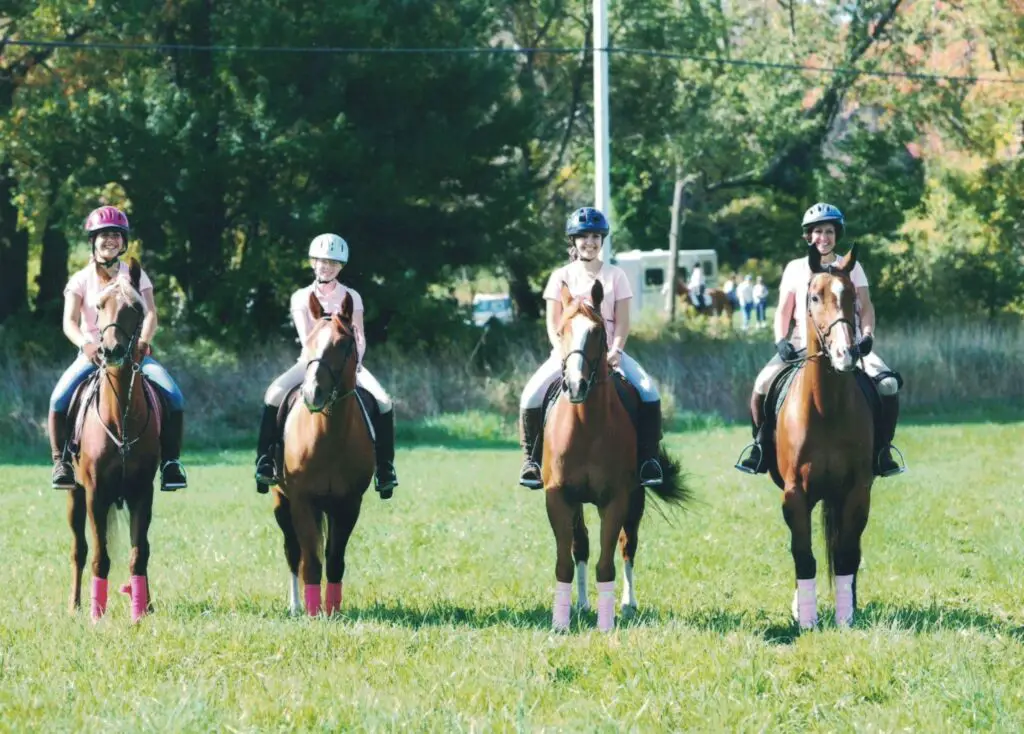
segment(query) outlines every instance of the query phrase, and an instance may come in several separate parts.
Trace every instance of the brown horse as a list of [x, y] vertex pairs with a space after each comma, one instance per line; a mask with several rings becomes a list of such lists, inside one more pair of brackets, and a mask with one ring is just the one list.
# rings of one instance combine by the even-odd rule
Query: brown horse
[[808, 287], [806, 328], [808, 357], [795, 377], [779, 413], [776, 445], [778, 475], [775, 480], [783, 490], [783, 514], [791, 532], [791, 548], [797, 579], [793, 607], [794, 617], [802, 629], [812, 628], [817, 622], [816, 586], [816, 562], [812, 552], [810, 512], [819, 501], [823, 502], [823, 520], [830, 577], [834, 584], [836, 600], [836, 622], [841, 626], [851, 625], [856, 607], [856, 575], [861, 557], [860, 540], [868, 520], [872, 474], [873, 421], [870, 406], [854, 376], [857, 358], [855, 335], [855, 288], [849, 276], [856, 262], [856, 246], [834, 266], [823, 267], [816, 247], [808, 248], [812, 276]]
[[[317, 321], [303, 345], [308, 368], [300, 390], [304, 405], [292, 407], [285, 424], [282, 480], [274, 492], [274, 514], [284, 536], [285, 555], [291, 572], [290, 611], [300, 614], [298, 582], [300, 575], [304, 586], [305, 609], [310, 616], [335, 613], [340, 610], [346, 546], [360, 514], [362, 499], [375, 471], [374, 446], [356, 396], [357, 347], [352, 324], [352, 297], [346, 294], [340, 314], [325, 314], [315, 296], [310, 294], [309, 307]], [[321, 579], [324, 563], [327, 577], [326, 596], [321, 598]], [[324, 553], [322, 532], [325, 517], [327, 533], [326, 548]]]
[[111, 561], [108, 550], [108, 529], [113, 509], [127, 503], [130, 514], [130, 583], [122, 590], [130, 593], [131, 620], [136, 623], [150, 610], [147, 569], [150, 552], [148, 533], [152, 515], [153, 487], [159, 456], [159, 419], [145, 395], [137, 344], [146, 306], [139, 291], [140, 265], [133, 257], [130, 261], [130, 280], [119, 278], [111, 283], [102, 269], [98, 270], [102, 282], [108, 283], [97, 297], [98, 323], [101, 334], [100, 356], [102, 360], [97, 400], [81, 407], [85, 412], [79, 451], [75, 463], [76, 487], [68, 493], [68, 518], [74, 536], [71, 555], [73, 572], [70, 607], [73, 612], [80, 606], [82, 574], [88, 549], [85, 532], [86, 518], [90, 519], [94, 548], [92, 565], [91, 614], [96, 621], [106, 612], [109, 574]]
[[731, 325], [734, 312], [734, 305], [722, 289], [716, 288], [705, 288], [705, 294], [706, 300], [710, 301], [710, 305], [704, 304], [695, 304], [688, 287], [687, 278], [684, 268], [682, 273], [676, 277], [675, 296], [682, 298], [684, 310], [700, 316], [713, 316], [717, 317], [726, 316]]
[[[589, 540], [583, 514], [583, 502], [596, 505], [601, 520], [600, 553], [596, 569], [598, 593], [598, 629], [609, 632], [614, 626], [615, 546], [619, 542], [624, 563], [623, 617], [636, 612], [633, 569], [638, 542], [638, 531], [645, 507], [644, 488], [640, 485], [637, 462], [637, 438], [627, 411], [610, 377], [605, 323], [599, 312], [604, 289], [599, 281], [592, 286], [591, 303], [573, 299], [564, 285], [561, 294], [563, 313], [560, 325], [562, 364], [562, 393], [551, 409], [544, 432], [542, 472], [548, 517], [555, 537], [557, 552], [555, 572], [556, 582], [552, 625], [558, 632], [569, 629], [571, 589], [575, 569], [577, 580], [577, 605], [580, 610], [587, 609], [586, 565], [589, 559]], [[661, 450], [664, 482], [651, 490], [668, 503], [681, 504], [691, 498], [679, 475], [679, 466]]]

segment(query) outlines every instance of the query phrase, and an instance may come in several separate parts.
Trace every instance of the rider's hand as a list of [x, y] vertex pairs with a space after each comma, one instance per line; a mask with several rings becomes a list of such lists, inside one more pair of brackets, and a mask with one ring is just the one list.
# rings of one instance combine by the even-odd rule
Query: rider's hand
[[138, 341], [138, 351], [140, 360], [152, 355], [153, 352], [152, 347], [148, 342], [142, 341]]
[[609, 349], [607, 356], [607, 360], [610, 367], [614, 369], [618, 369], [621, 363], [621, 358], [622, 354], [620, 350], [616, 348]]
[[99, 355], [99, 345], [92, 342], [87, 342], [82, 345], [82, 353], [92, 362], [97, 365], [101, 365], [101, 359]]
[[797, 358], [797, 351], [791, 342], [784, 338], [776, 343], [775, 347], [780, 358], [784, 361], [791, 361]]
[[862, 357], [867, 355], [871, 352], [873, 345], [873, 336], [870, 334], [865, 334], [857, 345], [859, 354]]

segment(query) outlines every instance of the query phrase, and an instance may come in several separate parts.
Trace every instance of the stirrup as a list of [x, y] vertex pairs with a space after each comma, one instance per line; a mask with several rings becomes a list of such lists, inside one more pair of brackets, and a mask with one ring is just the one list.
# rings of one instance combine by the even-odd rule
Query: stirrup
[[[541, 469], [537, 463], [531, 460], [527, 460], [522, 467], [519, 480], [520, 485], [530, 489], [541, 489], [544, 483], [540, 477]], [[527, 473], [535, 473], [536, 478], [532, 477], [526, 477]]]
[[[761, 473], [764, 463], [764, 453], [763, 449], [755, 440], [743, 448], [734, 466], [736, 469], [748, 474], [755, 475]], [[751, 468], [747, 463], [752, 456], [755, 449], [760, 449], [760, 457], [755, 467]], [[742, 457], [750, 450], [750, 455], [745, 459]]]
[[[187, 474], [181, 462], [177, 459], [170, 459], [162, 463], [161, 468], [161, 491], [174, 491], [178, 489], [182, 489], [187, 488]], [[169, 482], [166, 481], [166, 473], [168, 468], [173, 466], [177, 468], [181, 475], [181, 481]]]
[[[275, 461], [268, 455], [264, 454], [259, 457], [256, 464], [255, 479], [258, 485], [266, 487], [273, 486], [279, 483], [280, 479], [276, 470]], [[269, 464], [269, 476], [260, 472], [261, 469], [267, 466]]]
[[51, 477], [51, 486], [53, 489], [68, 490], [75, 488], [76, 482], [73, 468], [67, 461], [61, 460], [60, 465], [64, 479], [64, 483], [59, 483], [57, 479], [57, 467], [55, 462], [54, 470]]
[[394, 488], [398, 486], [397, 476], [394, 467], [389, 464], [385, 467], [383, 479], [379, 468], [375, 476], [375, 490], [379, 495], [382, 500], [390, 499], [393, 495]]
[[[653, 458], [649, 458], [642, 463], [640, 470], [641, 481], [640, 484], [644, 487], [656, 487], [661, 486], [664, 480], [664, 474], [659, 462]], [[657, 476], [643, 479], [644, 468], [653, 467], [657, 471]]]
[[891, 444], [889, 446], [882, 449], [876, 457], [875, 468], [880, 469], [879, 463], [886, 448], [895, 453], [899, 456], [899, 462], [890, 454], [896, 467], [885, 472], [878, 471], [878, 476], [883, 478], [887, 477], [896, 476], [907, 471], [905, 459], [901, 451]]

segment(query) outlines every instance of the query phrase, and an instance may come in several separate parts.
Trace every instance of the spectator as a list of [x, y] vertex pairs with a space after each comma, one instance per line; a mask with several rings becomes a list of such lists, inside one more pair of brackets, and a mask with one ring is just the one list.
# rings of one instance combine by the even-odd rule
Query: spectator
[[756, 328], [759, 330], [766, 326], [766, 311], [768, 300], [768, 288], [764, 285], [762, 276], [757, 276], [756, 283], [753, 289], [753, 298], [756, 311], [756, 317], [757, 321]]
[[737, 301], [743, 313], [743, 318], [742, 327], [745, 332], [750, 324], [751, 316], [754, 306], [752, 275], [746, 274], [736, 290], [736, 295]]
[[726, 278], [726, 279], [723, 285], [723, 293], [734, 311], [738, 309], [738, 303], [736, 291], [736, 283], [735, 276], [731, 275]]

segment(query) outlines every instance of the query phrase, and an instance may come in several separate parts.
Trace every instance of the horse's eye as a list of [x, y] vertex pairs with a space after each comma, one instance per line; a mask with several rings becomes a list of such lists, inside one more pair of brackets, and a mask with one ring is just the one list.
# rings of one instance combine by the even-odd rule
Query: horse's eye
[[814, 303], [818, 303], [820, 302], [820, 298], [821, 297], [816, 294], [811, 296], [811, 301]]

